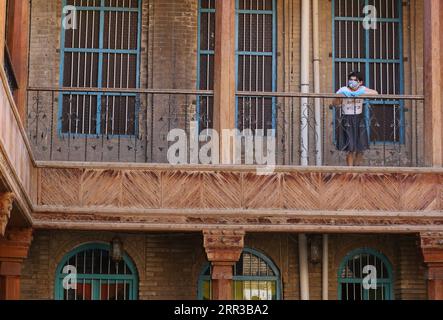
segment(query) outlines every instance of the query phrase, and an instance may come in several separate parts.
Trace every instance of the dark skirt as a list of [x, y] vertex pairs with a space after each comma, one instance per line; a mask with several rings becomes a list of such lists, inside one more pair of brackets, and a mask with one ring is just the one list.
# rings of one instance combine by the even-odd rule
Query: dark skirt
[[352, 152], [362, 152], [369, 149], [368, 132], [364, 114], [359, 115], [343, 115], [337, 119], [337, 148], [339, 151]]

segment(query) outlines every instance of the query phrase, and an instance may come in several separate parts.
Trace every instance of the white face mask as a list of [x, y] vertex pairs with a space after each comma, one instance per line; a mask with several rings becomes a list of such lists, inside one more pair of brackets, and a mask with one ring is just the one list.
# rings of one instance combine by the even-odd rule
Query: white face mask
[[354, 90], [358, 89], [360, 86], [360, 82], [356, 80], [349, 80], [348, 84], [349, 88], [350, 88]]

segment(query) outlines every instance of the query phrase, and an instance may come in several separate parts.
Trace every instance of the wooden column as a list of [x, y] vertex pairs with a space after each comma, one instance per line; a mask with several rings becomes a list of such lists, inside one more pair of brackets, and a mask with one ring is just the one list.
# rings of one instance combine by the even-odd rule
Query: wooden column
[[426, 233], [421, 235], [421, 246], [424, 258], [424, 261], [427, 267], [428, 295], [428, 299], [433, 300], [443, 300], [443, 233]]
[[235, 0], [225, 0], [221, 1], [216, 1], [216, 30], [215, 39], [216, 43], [215, 47], [214, 80], [214, 127], [220, 135], [220, 158], [221, 163], [228, 164], [233, 163], [234, 152], [234, 148], [225, 148], [222, 137], [223, 130], [228, 129], [235, 129], [235, 96], [236, 88], [235, 39], [236, 32], [235, 27]]
[[0, 0], [0, 65], [3, 66], [4, 62], [4, 53], [5, 41], [6, 13], [6, 0]]
[[6, 227], [8, 223], [10, 216], [14, 199], [14, 197], [13, 193], [1, 193], [0, 196], [0, 237], [5, 235]]
[[8, 229], [5, 238], [0, 239], [0, 300], [20, 300], [20, 282], [22, 266], [25, 259], [27, 258], [29, 249], [32, 239], [32, 228], [26, 228], [24, 229]]
[[22, 121], [25, 122], [26, 112], [26, 98], [27, 94], [26, 90], [28, 85], [28, 62], [29, 42], [30, 20], [29, 22], [30, 12], [30, 8], [29, 1], [21, 0], [8, 0], [11, 1], [9, 11], [10, 20], [8, 33], [6, 41], [11, 58], [18, 86], [18, 89], [14, 92], [14, 96]]
[[424, 3], [424, 65], [425, 111], [425, 158], [427, 165], [431, 165], [437, 167], [443, 167], [443, 97], [443, 8], [443, 2], [440, 0], [425, 0]]
[[212, 230], [204, 232], [204, 245], [208, 259], [211, 263], [212, 296], [212, 300], [232, 300], [233, 296], [233, 267], [239, 260], [244, 247], [244, 237], [245, 233], [242, 231], [232, 231]]

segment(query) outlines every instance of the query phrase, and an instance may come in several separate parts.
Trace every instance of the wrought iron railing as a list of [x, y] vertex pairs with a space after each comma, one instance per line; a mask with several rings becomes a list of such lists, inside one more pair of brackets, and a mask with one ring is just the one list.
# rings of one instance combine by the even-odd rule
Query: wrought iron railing
[[[212, 91], [143, 89], [137, 90], [110, 90], [64, 88], [60, 89], [28, 88], [28, 106], [27, 129], [36, 160], [45, 161], [170, 163], [171, 147], [178, 141], [167, 138], [173, 129], [180, 129], [188, 140], [186, 146], [186, 161], [192, 162], [191, 150], [193, 133], [198, 132], [206, 134], [200, 142], [200, 146], [209, 140], [205, 130], [212, 122]], [[334, 101], [338, 96], [330, 94], [270, 93], [242, 92], [236, 94], [238, 136], [245, 139], [252, 134], [263, 135], [275, 139], [275, 160], [277, 165], [346, 165], [346, 152], [337, 150], [343, 135], [339, 134], [348, 125], [340, 114], [342, 109], [334, 107]], [[364, 121], [370, 148], [364, 154], [362, 165], [373, 166], [424, 166], [424, 97], [400, 95], [364, 97]], [[250, 164], [247, 157], [243, 156], [241, 164]]]

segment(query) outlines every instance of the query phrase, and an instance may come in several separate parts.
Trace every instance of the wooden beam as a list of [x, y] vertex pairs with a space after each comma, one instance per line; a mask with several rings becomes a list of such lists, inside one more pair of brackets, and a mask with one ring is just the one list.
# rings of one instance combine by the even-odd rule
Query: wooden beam
[[424, 5], [424, 68], [425, 108], [425, 159], [427, 164], [437, 167], [443, 167], [443, 93], [443, 4], [440, 0], [425, 0]]
[[216, 1], [216, 30], [215, 39], [216, 43], [215, 47], [214, 80], [214, 127], [220, 135], [220, 162], [226, 164], [233, 163], [234, 151], [234, 147], [229, 148], [229, 144], [224, 143], [222, 137], [223, 130], [235, 129], [235, 86], [236, 82], [235, 47], [235, 0], [225, 0], [221, 1]]
[[4, 66], [4, 50], [6, 38], [5, 40], [6, 17], [6, 0], [0, 0], [0, 66]]

